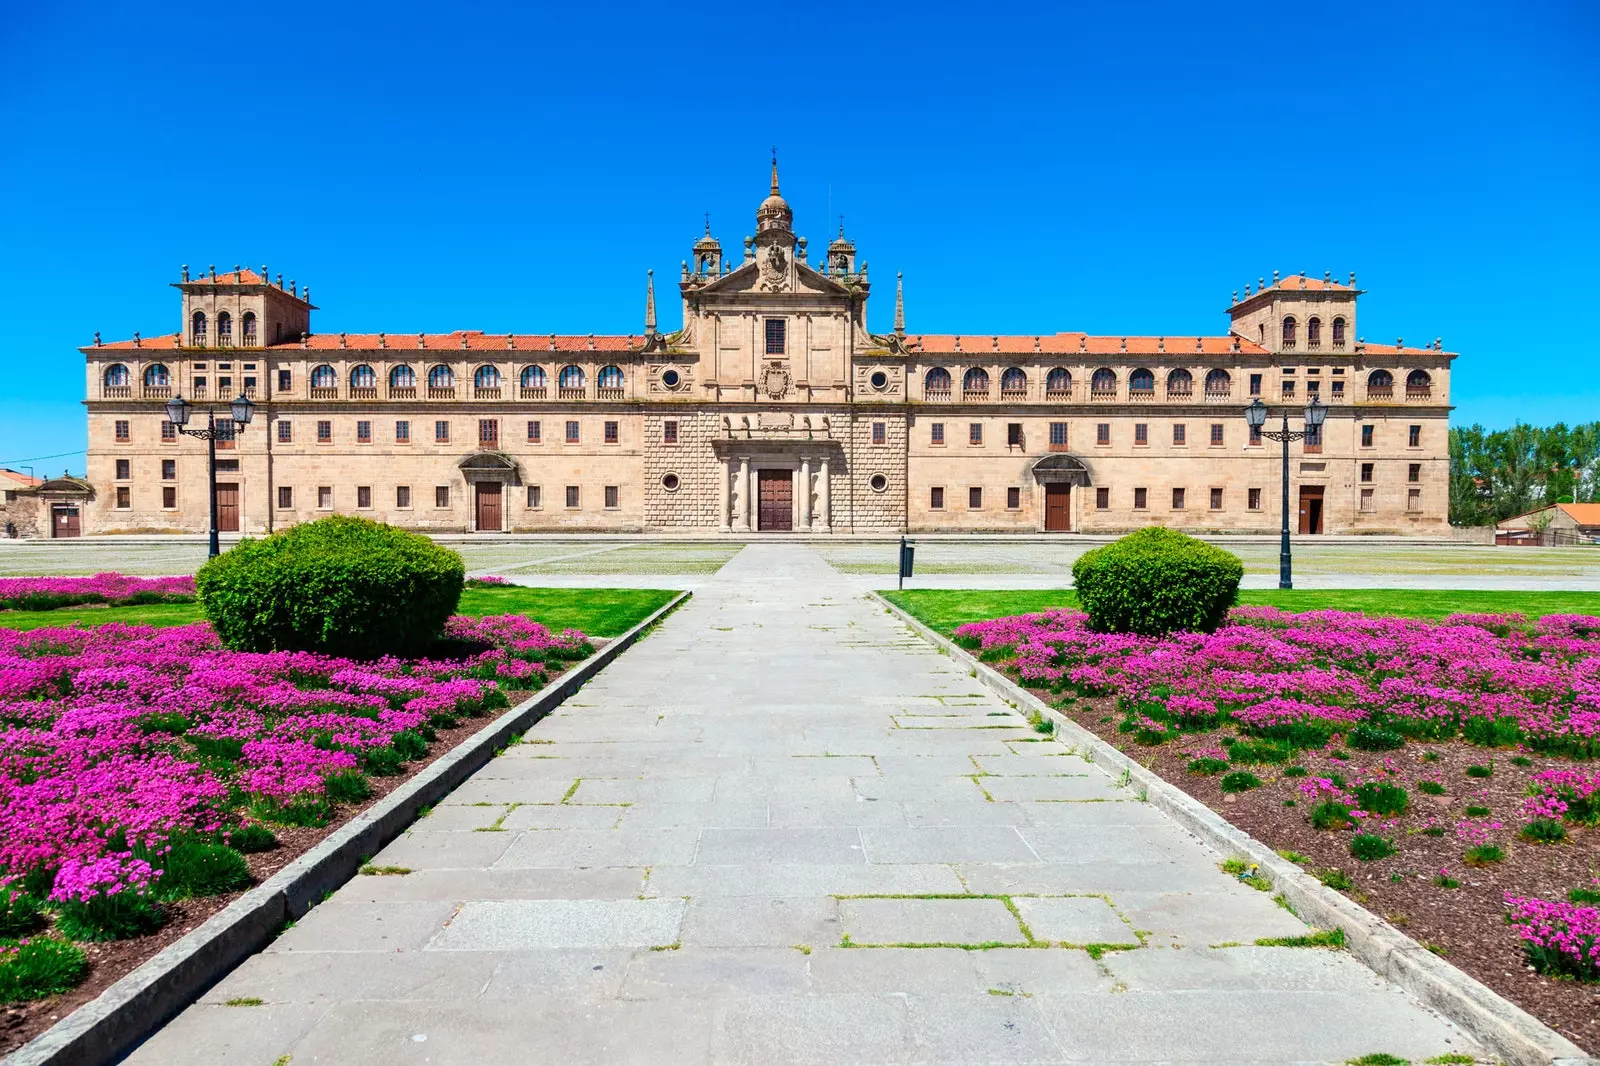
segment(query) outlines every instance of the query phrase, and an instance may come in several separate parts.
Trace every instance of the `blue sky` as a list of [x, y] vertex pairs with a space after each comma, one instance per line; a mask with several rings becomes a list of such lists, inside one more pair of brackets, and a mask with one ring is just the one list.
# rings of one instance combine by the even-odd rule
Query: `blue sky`
[[[1594, 251], [1600, 242], [1600, 6], [1590, 3], [1113, 4], [722, 5], [56, 4], [16, 2], [0, 18], [0, 355], [0, 463], [84, 448], [82, 343], [178, 329], [178, 266], [266, 265], [314, 288], [316, 330], [638, 332], [647, 267], [667, 282], [662, 326], [677, 324], [671, 285], [706, 212], [730, 252], [751, 229], [774, 143], [799, 231], [821, 244], [842, 214], [878, 284], [872, 326], [889, 327], [893, 273], [904, 270], [912, 332], [1222, 334], [1229, 292], [1273, 271], [1356, 272], [1364, 289], [1359, 332], [1372, 341], [1443, 339], [1456, 352], [1456, 421], [1492, 425], [1600, 418]], [[35, 460], [39, 471], [82, 470], [82, 454]]]

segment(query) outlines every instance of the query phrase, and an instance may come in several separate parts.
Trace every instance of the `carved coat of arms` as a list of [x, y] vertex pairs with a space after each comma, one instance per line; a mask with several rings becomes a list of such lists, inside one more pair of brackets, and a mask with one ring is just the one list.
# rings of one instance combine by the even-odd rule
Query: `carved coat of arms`
[[776, 400], [782, 399], [788, 393], [792, 380], [789, 370], [781, 363], [773, 362], [765, 365], [762, 381], [762, 386], [769, 399]]
[[788, 276], [788, 257], [781, 246], [775, 244], [768, 247], [765, 254], [760, 261], [760, 269], [763, 290], [771, 292], [782, 291], [787, 288]]

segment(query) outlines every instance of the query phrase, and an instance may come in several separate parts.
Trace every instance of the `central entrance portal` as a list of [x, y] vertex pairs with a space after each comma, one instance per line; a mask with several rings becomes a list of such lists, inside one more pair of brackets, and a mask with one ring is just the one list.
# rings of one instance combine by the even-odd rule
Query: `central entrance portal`
[[1046, 483], [1045, 488], [1045, 531], [1070, 531], [1070, 484], [1062, 483]]
[[222, 532], [239, 532], [240, 526], [238, 483], [217, 483], [216, 491], [217, 529]]
[[481, 532], [486, 531], [502, 531], [502, 484], [497, 481], [482, 481], [475, 484], [476, 502], [476, 530]]
[[761, 469], [757, 471], [758, 477], [758, 531], [793, 531], [793, 475], [791, 471]]
[[1299, 486], [1299, 512], [1298, 533], [1303, 534], [1321, 534], [1323, 530], [1324, 504], [1324, 486]]

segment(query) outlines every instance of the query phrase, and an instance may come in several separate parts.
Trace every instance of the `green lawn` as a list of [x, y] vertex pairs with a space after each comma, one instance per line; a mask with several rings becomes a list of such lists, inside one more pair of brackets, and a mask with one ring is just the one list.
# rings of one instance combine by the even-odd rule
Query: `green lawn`
[[[515, 613], [525, 614], [556, 630], [572, 627], [594, 637], [613, 637], [621, 634], [673, 598], [675, 591], [651, 589], [559, 589], [507, 586], [503, 588], [467, 588], [463, 593], [458, 612], [474, 616]], [[76, 622], [91, 625], [119, 622], [164, 626], [185, 624], [203, 619], [199, 604], [157, 604], [131, 607], [77, 607], [48, 611], [0, 611], [0, 626], [25, 630], [48, 626], [68, 626]]]
[[[1241, 590], [1241, 604], [1277, 606], [1290, 612], [1332, 608], [1374, 614], [1438, 619], [1455, 612], [1519, 612], [1531, 617], [1562, 613], [1600, 614], [1600, 592], [1532, 592], [1457, 590], [1269, 590]], [[1078, 605], [1074, 590], [1055, 590], [916, 590], [883, 592], [884, 597], [938, 632], [948, 633], [962, 623]]]

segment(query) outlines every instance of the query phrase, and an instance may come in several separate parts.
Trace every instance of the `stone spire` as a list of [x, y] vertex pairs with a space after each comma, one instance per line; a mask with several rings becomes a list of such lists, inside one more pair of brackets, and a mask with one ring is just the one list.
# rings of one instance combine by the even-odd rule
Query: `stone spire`
[[897, 285], [894, 318], [894, 331], [897, 336], [904, 337], [906, 333], [905, 328], [903, 293], [903, 273], [897, 273]]
[[790, 207], [780, 194], [776, 152], [774, 148], [772, 159], [770, 195], [762, 202], [757, 213], [758, 231], [775, 230], [792, 231], [793, 214]]
[[656, 308], [653, 281], [653, 269], [647, 272], [647, 301], [645, 317], [645, 331], [647, 335], [656, 334]]

